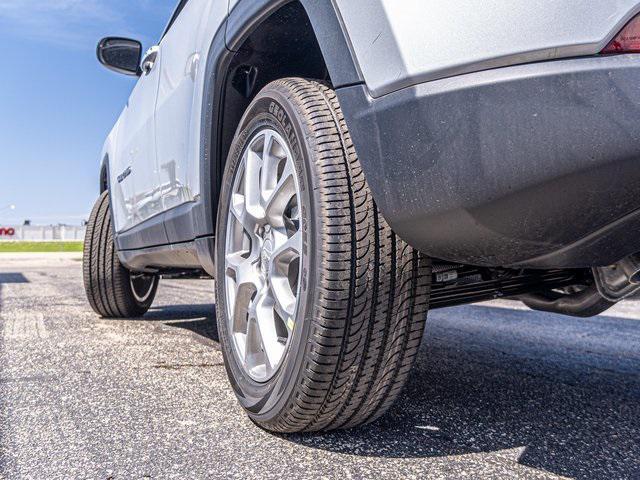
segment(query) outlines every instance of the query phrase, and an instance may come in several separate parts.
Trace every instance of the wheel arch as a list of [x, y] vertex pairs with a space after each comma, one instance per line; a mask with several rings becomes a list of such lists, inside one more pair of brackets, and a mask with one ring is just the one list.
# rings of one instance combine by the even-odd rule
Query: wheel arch
[[[201, 128], [200, 176], [202, 219], [197, 235], [211, 235], [214, 230], [222, 174], [233, 137], [246, 108], [264, 85], [278, 78], [294, 76], [324, 80], [334, 88], [363, 83], [361, 74], [337, 9], [331, 0], [240, 0], [230, 13], [226, 21], [213, 38], [206, 61]], [[287, 28], [276, 28], [286, 24]], [[293, 37], [296, 42], [288, 43]]]

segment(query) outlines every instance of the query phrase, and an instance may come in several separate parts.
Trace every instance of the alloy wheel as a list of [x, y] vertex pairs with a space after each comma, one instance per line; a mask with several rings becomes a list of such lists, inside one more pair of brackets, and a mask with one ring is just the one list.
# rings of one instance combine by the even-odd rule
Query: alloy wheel
[[247, 374], [256, 382], [266, 382], [275, 375], [287, 351], [295, 326], [302, 265], [302, 236], [300, 228], [300, 191], [291, 153], [284, 138], [275, 130], [265, 129], [256, 133], [247, 144], [236, 171], [227, 223], [225, 250], [225, 286], [228, 327], [239, 363]]

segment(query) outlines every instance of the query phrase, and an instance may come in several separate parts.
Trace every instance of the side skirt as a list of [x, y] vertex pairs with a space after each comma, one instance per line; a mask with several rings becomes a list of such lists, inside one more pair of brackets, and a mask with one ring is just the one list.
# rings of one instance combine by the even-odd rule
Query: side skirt
[[118, 250], [120, 262], [129, 270], [139, 272], [155, 273], [176, 275], [181, 273], [199, 276], [214, 276], [215, 270], [213, 259], [214, 237], [202, 237], [189, 242], [162, 245], [132, 250]]
[[191, 272], [195, 270], [205, 271], [208, 276], [215, 275], [214, 256], [215, 241], [213, 235], [198, 235], [200, 218], [199, 213], [201, 206], [199, 202], [191, 202], [179, 206], [145, 221], [132, 229], [116, 234], [116, 244], [120, 260], [128, 269], [133, 271], [161, 273], [168, 271], [174, 272], [179, 271]]

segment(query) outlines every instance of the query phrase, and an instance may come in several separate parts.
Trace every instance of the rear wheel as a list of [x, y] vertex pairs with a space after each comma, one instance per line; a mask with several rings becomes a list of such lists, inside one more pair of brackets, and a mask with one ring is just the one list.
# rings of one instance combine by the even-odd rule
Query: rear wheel
[[431, 275], [429, 259], [399, 240], [378, 212], [366, 182], [334, 92], [320, 83], [299, 79], [284, 79], [268, 85], [249, 106], [235, 137], [224, 174], [216, 236], [217, 281], [216, 286], [218, 326], [228, 374], [240, 402], [255, 422], [267, 429], [279, 432], [315, 431], [355, 426], [375, 420], [393, 404], [406, 380], [419, 348], [425, 323]]
[[129, 272], [120, 262], [115, 248], [110, 210], [109, 194], [105, 191], [99, 198], [95, 205], [88, 222], [84, 245], [83, 262], [83, 275], [86, 294], [91, 306], [96, 313], [105, 318], [132, 318], [144, 315], [150, 307], [155, 297], [158, 284], [158, 275]]

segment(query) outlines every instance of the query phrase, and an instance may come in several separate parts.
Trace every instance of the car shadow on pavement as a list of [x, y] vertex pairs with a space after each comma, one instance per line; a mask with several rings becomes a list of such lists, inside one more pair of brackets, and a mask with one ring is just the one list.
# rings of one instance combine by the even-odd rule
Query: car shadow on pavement
[[188, 330], [208, 341], [219, 342], [218, 332], [216, 323], [215, 308], [214, 304], [199, 304], [197, 305], [171, 305], [152, 307], [144, 317], [144, 321], [153, 322], [160, 322], [165, 325]]
[[388, 414], [378, 421], [362, 428], [323, 434], [305, 434], [284, 436], [287, 440], [314, 448], [352, 455], [397, 458], [433, 457], [473, 454], [494, 454], [498, 458], [557, 474], [580, 478], [640, 478], [640, 321], [608, 317], [576, 319], [543, 313], [477, 306], [432, 311], [416, 367], [401, 398]]

